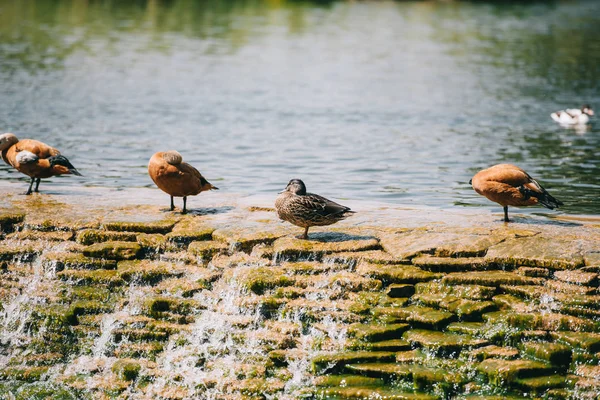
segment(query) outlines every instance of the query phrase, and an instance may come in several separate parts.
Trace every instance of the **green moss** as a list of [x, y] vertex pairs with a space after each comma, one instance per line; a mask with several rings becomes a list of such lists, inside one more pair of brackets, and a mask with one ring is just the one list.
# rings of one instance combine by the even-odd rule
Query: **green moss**
[[480, 373], [486, 376], [493, 385], [500, 386], [511, 385], [517, 379], [536, 377], [552, 373], [551, 367], [547, 364], [538, 361], [520, 360], [511, 360], [490, 358], [481, 362], [477, 368]]
[[409, 298], [414, 295], [415, 291], [415, 286], [408, 284], [393, 284], [388, 287], [386, 292], [387, 296], [394, 298]]
[[119, 222], [109, 222], [104, 224], [104, 227], [108, 230], [112, 231], [127, 232], [154, 233], [166, 234], [172, 230], [176, 222], [175, 220], [158, 220], [160, 221], [140, 222], [133, 222], [129, 221]]
[[0, 369], [0, 379], [9, 380], [15, 380], [29, 382], [33, 382], [41, 380], [44, 374], [48, 371], [49, 367], [45, 366], [41, 367], [11, 367]]
[[144, 312], [151, 316], [156, 315], [156, 313], [165, 312], [170, 312], [183, 315], [194, 313], [198, 310], [202, 309], [203, 307], [198, 301], [190, 299], [182, 299], [170, 297], [156, 297], [151, 299], [147, 299], [142, 306], [143, 313]]
[[141, 370], [141, 366], [138, 361], [133, 360], [129, 359], [122, 359], [124, 360], [119, 360], [114, 363], [111, 369], [120, 379], [127, 381], [131, 381], [135, 380], [138, 376]]
[[403, 338], [415, 346], [421, 347], [431, 352], [435, 352], [436, 354], [446, 356], [457, 356], [463, 349], [471, 349], [484, 346], [488, 344], [487, 340], [479, 339], [475, 339], [468, 336], [450, 333], [426, 330], [415, 329], [404, 333]]
[[415, 287], [416, 294], [422, 294], [431, 295], [435, 294], [442, 295], [451, 295], [455, 297], [476, 300], [487, 300], [492, 298], [496, 292], [496, 288], [487, 286], [477, 285], [445, 285], [438, 282], [428, 282], [424, 283], [418, 283]]
[[44, 255], [44, 263], [48, 265], [54, 265], [57, 271], [65, 269], [115, 269], [117, 264], [116, 260], [109, 260], [97, 258], [90, 258], [78, 253], [48, 253]]
[[269, 267], [253, 267], [240, 272], [240, 274], [237, 279], [241, 286], [257, 294], [262, 294], [267, 290], [279, 287], [294, 285], [295, 281], [292, 277], [286, 276], [279, 268]]
[[314, 383], [316, 386], [325, 387], [339, 386], [346, 387], [354, 387], [359, 386], [363, 387], [380, 386], [384, 386], [384, 382], [382, 379], [366, 377], [357, 375], [338, 375], [336, 376], [321, 376], [316, 378]]
[[490, 358], [503, 359], [510, 360], [515, 359], [519, 356], [519, 352], [516, 348], [510, 347], [502, 347], [494, 345], [491, 345], [483, 347], [474, 350], [470, 352], [470, 355], [480, 361]]
[[390, 307], [378, 307], [373, 310], [373, 314], [377, 317], [389, 320], [396, 320], [400, 322], [409, 322], [412, 326], [421, 327], [439, 330], [455, 320], [457, 318], [454, 314], [427, 307], [415, 306], [410, 306], [402, 308]]
[[339, 372], [348, 364], [384, 362], [390, 362], [395, 360], [395, 354], [392, 352], [375, 352], [362, 351], [358, 352], [337, 353], [317, 356], [312, 361], [312, 368], [314, 373], [322, 373], [324, 372], [333, 373]]
[[380, 247], [377, 238], [366, 238], [340, 237], [344, 240], [337, 240], [338, 234], [333, 233], [330, 241], [329, 236], [317, 239], [309, 240], [298, 239], [293, 237], [286, 237], [277, 239], [273, 245], [275, 253], [282, 257], [296, 259], [300, 257], [312, 256], [319, 258], [326, 254], [342, 252], [353, 252], [369, 250], [376, 250]]
[[227, 253], [229, 246], [223, 242], [211, 241], [194, 241], [188, 245], [188, 251], [195, 256], [203, 259], [204, 260], [209, 261], [214, 255]]
[[162, 342], [149, 342], [145, 343], [122, 343], [115, 351], [115, 356], [122, 358], [147, 358], [153, 360], [164, 350], [165, 344]]
[[445, 276], [442, 280], [442, 284], [449, 285], [473, 285], [492, 286], [497, 287], [501, 285], [540, 285], [545, 281], [541, 278], [535, 278], [527, 277], [510, 272], [500, 271], [474, 271], [476, 272], [460, 273], [452, 273]]
[[168, 240], [178, 245], [186, 245], [192, 242], [197, 241], [208, 241], [212, 239], [212, 234], [215, 229], [211, 227], [201, 226], [186, 229], [182, 228], [180, 230], [178, 224], [175, 229], [171, 232], [166, 235], [167, 239]]
[[93, 229], [84, 229], [86, 230], [79, 231], [76, 236], [76, 242], [86, 245], [90, 245], [96, 243], [110, 241], [125, 241], [129, 242], [136, 241], [136, 234], [128, 232], [118, 232], [108, 231]]
[[543, 376], [530, 378], [526, 378], [516, 379], [512, 382], [512, 386], [519, 389], [529, 392], [536, 395], [542, 395], [548, 391], [548, 389], [559, 388], [564, 388], [567, 384], [565, 376], [555, 375], [549, 375], [547, 376]]
[[97, 314], [112, 312], [113, 308], [110, 304], [103, 302], [92, 300], [85, 301], [80, 301], [74, 302], [71, 306], [71, 311], [74, 315]]
[[523, 349], [526, 354], [539, 360], [548, 362], [556, 366], [567, 367], [571, 364], [572, 358], [572, 350], [566, 345], [556, 343], [540, 342], [527, 342], [522, 345]]
[[140, 260], [131, 260], [127, 261], [119, 261], [117, 268], [118, 274], [125, 282], [136, 282], [146, 284], [155, 284], [164, 279], [174, 277], [179, 277], [184, 274], [184, 270], [179, 270], [174, 268], [172, 263], [158, 261]]
[[359, 340], [373, 342], [377, 341], [401, 338], [403, 333], [411, 327], [407, 324], [395, 324], [387, 325], [365, 324], [353, 324], [348, 329], [348, 335]]
[[428, 271], [424, 271], [416, 267], [408, 265], [384, 265], [365, 263], [361, 263], [357, 268], [357, 273], [375, 278], [381, 280], [385, 284], [403, 283], [408, 284], [413, 284], [421, 282], [426, 282], [435, 279], [441, 278], [442, 274], [433, 273]]
[[485, 324], [481, 322], [455, 322], [448, 325], [447, 328], [448, 332], [464, 334], [475, 336], [481, 335], [484, 331], [491, 328]]
[[481, 257], [463, 257], [459, 258], [453, 257], [435, 257], [427, 255], [412, 258], [412, 263], [416, 266], [422, 269], [435, 272], [445, 272], [443, 273], [462, 271], [473, 271], [486, 269], [489, 265], [489, 262], [485, 259]]
[[103, 258], [117, 260], [129, 260], [138, 257], [141, 253], [141, 247], [139, 244], [132, 242], [116, 242], [110, 241], [108, 242], [97, 243], [86, 247], [83, 251], [84, 255], [90, 257]]
[[596, 333], [578, 332], [550, 332], [553, 339], [559, 342], [567, 344], [572, 347], [583, 350], [590, 353], [595, 353], [600, 352], [600, 334]]
[[162, 331], [158, 331], [147, 329], [117, 329], [113, 331], [114, 340], [117, 342], [121, 342], [124, 338], [130, 341], [144, 341], [149, 342], [162, 341], [166, 341], [170, 335], [166, 332]]
[[57, 277], [63, 280], [70, 281], [78, 285], [89, 285], [104, 284], [111, 287], [123, 285], [125, 283], [118, 274], [116, 270], [65, 270], [57, 273]]
[[29, 245], [8, 246], [4, 245], [0, 245], [0, 261], [13, 261], [17, 260], [23, 262], [27, 262], [33, 260], [40, 250]]
[[348, 348], [352, 350], [385, 351], [396, 352], [407, 351], [411, 349], [411, 344], [403, 339], [394, 339], [390, 340], [385, 340], [373, 342], [366, 342], [357, 340], [349, 343]]
[[316, 394], [316, 399], [357, 399], [375, 399], [398, 400], [436, 400], [440, 398], [438, 396], [419, 393], [415, 393], [408, 391], [404, 391], [400, 389], [388, 388], [377, 388], [356, 386], [339, 387], [330, 387], [319, 390]]
[[0, 231], [5, 232], [12, 232], [14, 229], [14, 225], [21, 223], [24, 221], [26, 215], [23, 213], [12, 211], [6, 211], [2, 210], [4, 211], [0, 211]]

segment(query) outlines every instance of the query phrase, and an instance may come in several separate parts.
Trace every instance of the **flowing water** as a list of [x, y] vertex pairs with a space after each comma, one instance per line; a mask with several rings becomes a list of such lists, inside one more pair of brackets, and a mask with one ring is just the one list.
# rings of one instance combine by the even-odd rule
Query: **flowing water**
[[[0, 129], [43, 140], [61, 149], [85, 176], [61, 180], [61, 184], [126, 188], [152, 186], [146, 172], [147, 160], [154, 151], [176, 148], [225, 192], [276, 194], [293, 176], [304, 179], [310, 190], [333, 197], [374, 200], [399, 204], [421, 204], [442, 208], [490, 204], [476, 195], [467, 182], [476, 170], [500, 162], [513, 162], [528, 170], [566, 204], [563, 213], [598, 214], [600, 207], [600, 131], [597, 124], [569, 130], [555, 124], [549, 117], [551, 111], [588, 103], [600, 110], [600, 5], [596, 0], [499, 2], [287, 1], [232, 0], [228, 1], [156, 0], [128, 2], [108, 1], [0, 0]], [[24, 177], [2, 165], [2, 179], [18, 180]]]

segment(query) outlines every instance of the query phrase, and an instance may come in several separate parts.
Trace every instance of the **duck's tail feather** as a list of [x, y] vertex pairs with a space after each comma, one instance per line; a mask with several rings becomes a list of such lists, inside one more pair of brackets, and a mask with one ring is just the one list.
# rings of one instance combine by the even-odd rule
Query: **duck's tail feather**
[[70, 162], [67, 158], [61, 155], [58, 155], [48, 158], [49, 161], [51, 166], [58, 165], [65, 167], [68, 169], [69, 173], [79, 176], [83, 176], [82, 175]]
[[547, 191], [538, 184], [539, 191], [533, 190], [526, 187], [522, 185], [519, 189], [523, 195], [526, 199], [533, 197], [537, 199], [539, 203], [546, 207], [550, 209], [558, 208], [560, 206], [564, 205], [564, 203], [550, 195]]

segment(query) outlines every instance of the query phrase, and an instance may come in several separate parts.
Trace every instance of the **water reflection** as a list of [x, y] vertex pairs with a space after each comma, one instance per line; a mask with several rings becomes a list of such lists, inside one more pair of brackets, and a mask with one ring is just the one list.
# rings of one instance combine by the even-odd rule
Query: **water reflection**
[[[5, 101], [0, 103], [0, 129], [40, 139], [58, 147], [86, 174], [83, 184], [94, 186], [152, 186], [145, 169], [150, 153], [176, 147], [188, 162], [199, 166], [211, 180], [222, 179], [225, 191], [274, 193], [292, 177], [303, 178], [316, 191], [337, 198], [368, 199], [446, 207], [462, 204], [490, 206], [466, 184], [474, 172], [498, 162], [515, 162], [535, 176], [565, 203], [564, 212], [597, 214], [600, 207], [599, 129], [592, 124], [585, 132], [563, 129], [550, 119], [549, 112], [586, 103], [600, 105], [600, 17], [596, 1], [546, 2], [335, 2], [234, 0], [230, 1], [155, 0], [126, 2], [100, 1], [0, 0], [0, 85]], [[21, 179], [4, 165], [0, 169], [2, 179]], [[81, 184], [62, 179], [61, 184]]]

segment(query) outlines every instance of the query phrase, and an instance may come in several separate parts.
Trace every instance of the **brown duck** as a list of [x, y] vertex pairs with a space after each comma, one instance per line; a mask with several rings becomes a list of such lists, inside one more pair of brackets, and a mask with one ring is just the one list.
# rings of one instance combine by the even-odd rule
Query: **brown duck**
[[32, 178], [26, 196], [32, 193], [33, 184], [35, 183], [35, 187], [34, 191], [38, 192], [41, 179], [64, 174], [68, 174], [81, 175], [68, 159], [61, 155], [58, 150], [46, 144], [36, 140], [28, 139], [19, 140], [13, 133], [6, 133], [0, 136], [0, 150], [3, 161], [12, 166], [20, 172]]
[[183, 213], [187, 213], [186, 206], [187, 196], [196, 195], [204, 191], [213, 190], [218, 190], [218, 188], [209, 183], [200, 173], [198, 170], [189, 164], [182, 161], [182, 156], [177, 151], [171, 150], [164, 152], [157, 152], [150, 159], [148, 167], [148, 172], [151, 178], [160, 189], [171, 196], [171, 203], [170, 210], [174, 211], [174, 197], [183, 197]]
[[504, 212], [504, 221], [509, 223], [508, 214], [508, 206], [528, 206], [540, 204], [550, 209], [554, 209], [564, 204], [553, 197], [536, 181], [526, 172], [522, 169], [512, 164], [498, 164], [477, 173], [469, 182], [477, 193], [503, 206]]
[[305, 229], [302, 239], [308, 239], [308, 231], [311, 226], [323, 226], [330, 225], [344, 219], [354, 213], [350, 208], [334, 202], [316, 194], [307, 193], [305, 184], [299, 179], [292, 179], [276, 199], [275, 205], [279, 218], [300, 227], [304, 227]]

